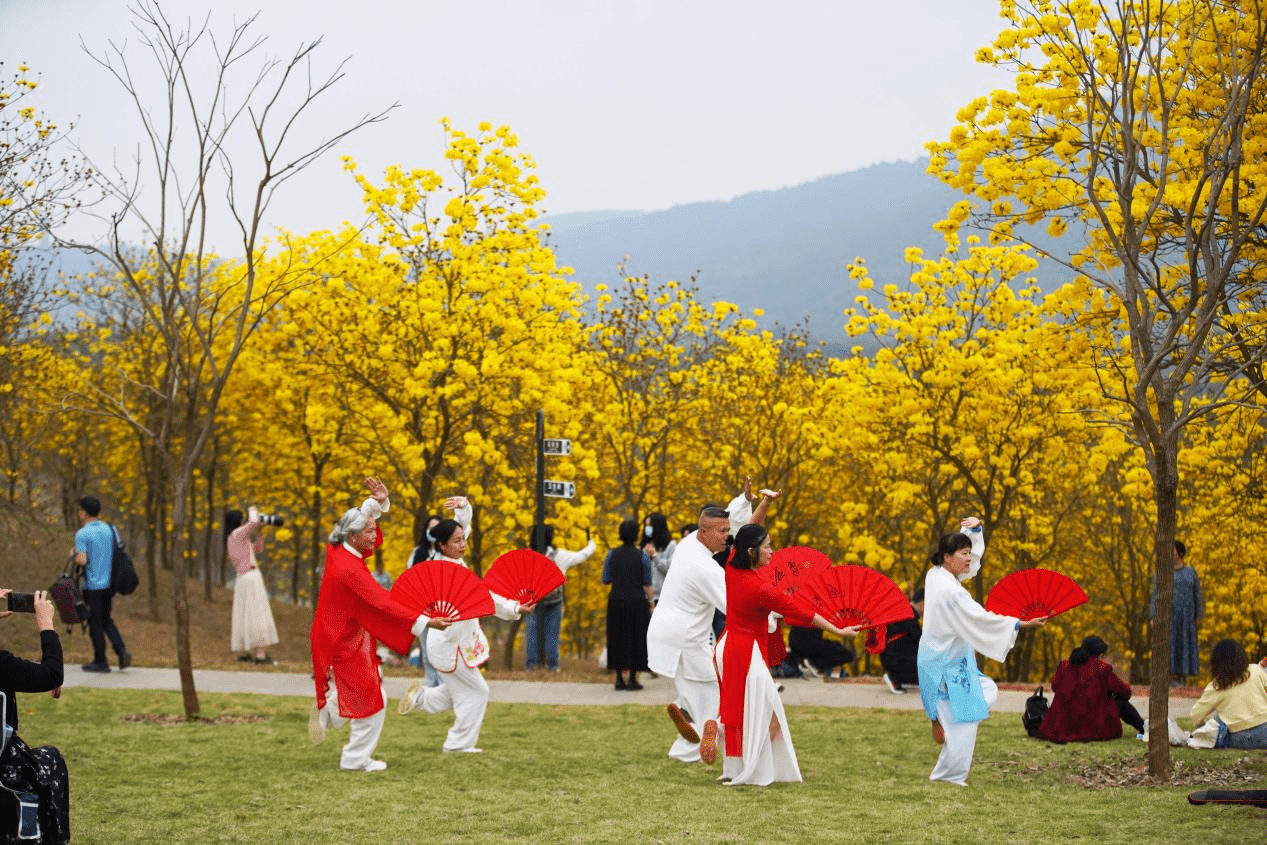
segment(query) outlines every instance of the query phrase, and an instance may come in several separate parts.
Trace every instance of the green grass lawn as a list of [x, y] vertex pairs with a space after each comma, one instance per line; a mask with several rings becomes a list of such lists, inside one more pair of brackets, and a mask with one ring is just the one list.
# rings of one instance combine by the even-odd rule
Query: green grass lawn
[[206, 722], [183, 724], [179, 694], [73, 688], [58, 702], [45, 695], [20, 695], [22, 736], [31, 744], [55, 743], [68, 758], [74, 843], [374, 843], [494, 842], [1013, 843], [1261, 843], [1267, 830], [1267, 810], [1186, 804], [1187, 791], [1236, 776], [1231, 788], [1267, 788], [1267, 753], [1176, 750], [1177, 770], [1189, 783], [1163, 786], [1101, 786], [1141, 780], [1145, 745], [1130, 739], [1088, 745], [1054, 746], [1026, 738], [1015, 714], [999, 714], [983, 725], [969, 789], [927, 781], [936, 753], [922, 713], [793, 707], [788, 717], [806, 783], [729, 788], [714, 782], [721, 766], [681, 765], [666, 758], [673, 731], [661, 707], [579, 707], [491, 704], [476, 755], [444, 755], [439, 750], [452, 714], [396, 716], [393, 701], [377, 754], [390, 765], [383, 773], [344, 773], [337, 768], [346, 728], [314, 747], [306, 733], [308, 699], [216, 694], [200, 695]]

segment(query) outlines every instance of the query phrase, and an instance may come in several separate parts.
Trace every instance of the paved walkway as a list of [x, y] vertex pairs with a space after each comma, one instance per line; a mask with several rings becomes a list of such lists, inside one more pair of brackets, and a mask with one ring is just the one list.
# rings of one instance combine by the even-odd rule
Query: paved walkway
[[[614, 705], [623, 704], [664, 705], [674, 699], [672, 682], [664, 678], [642, 676], [642, 692], [616, 692], [610, 684], [515, 680], [489, 680], [492, 702], [562, 705]], [[921, 707], [918, 693], [913, 689], [905, 695], [894, 695], [873, 679], [834, 681], [803, 679], [784, 679], [783, 703], [790, 706], [799, 705], [917, 710]], [[302, 696], [313, 696], [313, 686], [310, 675], [297, 673], [208, 670], [194, 670], [195, 687], [201, 692], [231, 692]], [[65, 674], [65, 686], [179, 691], [180, 686], [178, 670], [135, 667], [102, 675], [82, 672], [70, 665]], [[1001, 690], [994, 712], [1023, 713], [1025, 700], [1033, 691], [1028, 690]], [[402, 697], [411, 678], [390, 677], [385, 680], [387, 695], [394, 700]], [[1171, 717], [1187, 716], [1195, 700], [1189, 697], [1170, 697]], [[1138, 696], [1132, 700], [1140, 712], [1147, 718], [1148, 698]]]

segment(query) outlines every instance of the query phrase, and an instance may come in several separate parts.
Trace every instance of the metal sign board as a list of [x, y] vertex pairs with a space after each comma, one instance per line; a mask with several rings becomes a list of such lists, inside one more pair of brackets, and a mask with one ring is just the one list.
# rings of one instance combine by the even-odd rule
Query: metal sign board
[[571, 454], [572, 450], [572, 443], [570, 439], [556, 438], [549, 438], [542, 441], [544, 454], [554, 456], [563, 456]]
[[574, 497], [575, 493], [575, 484], [569, 481], [544, 480], [543, 485], [543, 492], [545, 496], [570, 499]]

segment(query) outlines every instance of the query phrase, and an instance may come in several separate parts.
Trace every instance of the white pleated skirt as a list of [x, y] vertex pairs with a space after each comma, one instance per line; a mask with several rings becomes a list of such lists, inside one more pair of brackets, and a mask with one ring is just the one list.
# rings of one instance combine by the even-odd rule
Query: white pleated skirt
[[257, 567], [238, 575], [235, 583], [232, 612], [231, 651], [250, 651], [278, 643], [279, 639], [262, 574]]
[[[723, 756], [723, 775], [730, 785], [751, 785], [764, 786], [776, 782], [803, 782], [796, 754], [792, 744], [784, 709], [777, 687], [762, 659], [760, 649], [754, 643], [745, 685], [742, 756]], [[721, 674], [720, 657], [724, 642], [719, 644], [715, 661], [719, 675]], [[724, 743], [719, 743], [719, 753], [724, 753]]]

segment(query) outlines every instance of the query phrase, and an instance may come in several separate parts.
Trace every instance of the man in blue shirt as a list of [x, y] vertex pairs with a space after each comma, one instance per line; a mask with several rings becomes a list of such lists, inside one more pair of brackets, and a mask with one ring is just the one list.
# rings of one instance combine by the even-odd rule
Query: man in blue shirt
[[110, 672], [110, 667], [106, 659], [105, 642], [107, 636], [118, 657], [120, 669], [126, 669], [131, 663], [131, 657], [112, 618], [112, 597], [111, 582], [114, 536], [112, 527], [98, 519], [101, 507], [99, 500], [90, 496], [79, 499], [79, 517], [82, 527], [75, 533], [75, 546], [73, 552], [76, 562], [84, 567], [83, 594], [85, 602], [89, 609], [88, 626], [94, 654], [92, 662], [81, 666], [85, 672]]

